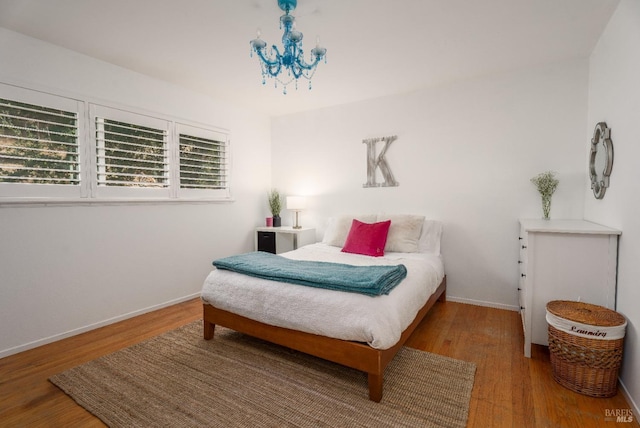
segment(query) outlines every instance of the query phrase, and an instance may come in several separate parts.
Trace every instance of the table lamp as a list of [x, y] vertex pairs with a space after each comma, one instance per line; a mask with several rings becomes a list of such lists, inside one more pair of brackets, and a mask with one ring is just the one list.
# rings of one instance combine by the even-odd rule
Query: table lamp
[[286, 201], [287, 209], [290, 210], [295, 211], [295, 223], [293, 227], [295, 229], [300, 229], [303, 227], [299, 223], [299, 212], [306, 208], [306, 201], [304, 197], [296, 196], [287, 196]]

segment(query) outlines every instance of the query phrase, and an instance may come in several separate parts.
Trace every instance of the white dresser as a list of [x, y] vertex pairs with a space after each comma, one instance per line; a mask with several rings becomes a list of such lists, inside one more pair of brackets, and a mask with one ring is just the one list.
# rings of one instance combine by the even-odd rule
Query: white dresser
[[519, 276], [518, 295], [524, 333], [524, 355], [531, 358], [531, 343], [548, 345], [547, 335], [546, 304], [553, 300], [567, 300], [580, 301], [604, 306], [615, 310], [618, 237], [621, 231], [583, 220], [538, 220], [520, 219], [519, 249]]

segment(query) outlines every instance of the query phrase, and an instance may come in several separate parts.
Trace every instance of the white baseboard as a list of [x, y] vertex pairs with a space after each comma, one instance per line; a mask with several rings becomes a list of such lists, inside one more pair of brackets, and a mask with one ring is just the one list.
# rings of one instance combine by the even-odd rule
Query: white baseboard
[[637, 420], [640, 416], [640, 408], [636, 402], [634, 401], [624, 383], [623, 383], [621, 378], [619, 378], [619, 382], [621, 387], [620, 389], [627, 402], [631, 406], [633, 413], [634, 419]]
[[168, 301], [163, 303], [138, 310], [92, 324], [41, 339], [21, 345], [0, 351], [0, 358], [2, 358], [44, 345], [70, 337], [89, 331], [108, 325], [156, 310], [179, 303], [198, 297], [200, 292]]
[[478, 306], [490, 307], [494, 308], [507, 310], [519, 312], [520, 308], [518, 306], [502, 304], [498, 303], [483, 301], [476, 300], [463, 298], [447, 295], [446, 300], [448, 301], [467, 304]]

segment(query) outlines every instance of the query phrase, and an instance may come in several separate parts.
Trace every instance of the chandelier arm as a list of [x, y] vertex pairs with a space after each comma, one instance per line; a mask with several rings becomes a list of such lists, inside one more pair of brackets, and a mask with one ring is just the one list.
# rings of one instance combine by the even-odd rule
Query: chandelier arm
[[[265, 61], [265, 65], [267, 66], [267, 70], [270, 75], [274, 77], [278, 75], [281, 71], [283, 62], [282, 61], [282, 56], [277, 46], [272, 44], [272, 49], [275, 53], [275, 61]], [[264, 57], [262, 57], [264, 61]]]
[[297, 58], [296, 59], [296, 64], [302, 69], [307, 70], [311, 70], [315, 68], [321, 59], [322, 58], [316, 57], [315, 60], [310, 64], [306, 63], [304, 59], [300, 57], [302, 56], [302, 54]]
[[271, 66], [265, 66], [265, 69], [270, 76], [275, 77], [279, 75], [282, 67], [282, 65], [278, 63], [278, 64]]
[[295, 64], [292, 65], [291, 70], [292, 73], [294, 78], [297, 79], [303, 75], [304, 69], [300, 67], [297, 60], [296, 60]]
[[282, 67], [282, 63], [281, 56], [275, 44], [272, 48], [275, 52], [275, 59], [272, 60], [264, 55], [264, 49], [255, 49], [255, 51], [262, 62], [263, 68], [266, 73], [274, 77], [280, 73]]
[[276, 46], [275, 45], [271, 47], [275, 52], [275, 59], [272, 60], [267, 57], [264, 53], [264, 49], [255, 49], [255, 51], [259, 57], [266, 66], [271, 67], [281, 64], [281, 56]]

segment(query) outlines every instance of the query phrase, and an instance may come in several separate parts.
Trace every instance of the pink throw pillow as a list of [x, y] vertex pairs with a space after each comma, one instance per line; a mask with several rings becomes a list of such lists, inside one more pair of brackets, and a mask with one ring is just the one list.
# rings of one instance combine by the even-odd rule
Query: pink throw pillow
[[341, 251], [348, 253], [360, 254], [377, 257], [384, 256], [384, 250], [386, 243], [391, 220], [371, 224], [361, 222], [354, 218], [344, 246]]

